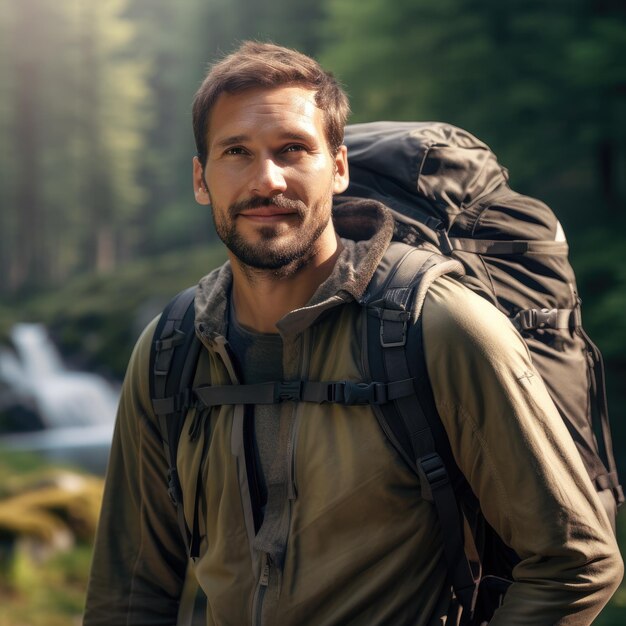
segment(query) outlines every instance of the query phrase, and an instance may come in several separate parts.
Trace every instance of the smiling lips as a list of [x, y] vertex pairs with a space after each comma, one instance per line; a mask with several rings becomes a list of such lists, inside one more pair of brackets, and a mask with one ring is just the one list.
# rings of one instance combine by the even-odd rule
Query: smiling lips
[[266, 206], [242, 211], [237, 214], [237, 217], [244, 217], [247, 219], [262, 221], [277, 221], [289, 217], [297, 216], [298, 212], [291, 209], [282, 208], [274, 205]]

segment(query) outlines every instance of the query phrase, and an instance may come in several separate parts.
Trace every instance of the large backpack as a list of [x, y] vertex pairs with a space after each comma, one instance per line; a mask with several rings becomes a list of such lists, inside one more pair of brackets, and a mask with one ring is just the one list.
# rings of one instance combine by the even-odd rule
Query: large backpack
[[443, 254], [461, 262], [465, 271], [464, 284], [489, 300], [511, 319], [529, 347], [535, 366], [543, 378], [554, 402], [570, 432], [598, 492], [605, 492], [607, 508], [611, 509], [610, 497], [620, 504], [625, 500], [617, 475], [609, 425], [602, 357], [581, 326], [581, 305], [573, 270], [567, 259], [568, 247], [562, 227], [552, 211], [542, 202], [514, 192], [508, 185], [508, 174], [487, 146], [468, 132], [444, 123], [380, 122], [349, 126], [346, 131], [351, 183], [345, 195], [376, 199], [391, 208], [396, 219], [396, 238], [408, 243], [426, 241], [435, 244]]
[[[420, 477], [423, 495], [433, 501], [440, 521], [448, 570], [463, 625], [488, 621], [506, 591], [517, 556], [494, 534], [480, 513], [480, 506], [454, 462], [430, 389], [423, 354], [419, 310], [431, 281], [445, 273], [453, 273], [506, 314], [521, 333], [586, 466], [614, 524], [616, 507], [625, 499], [617, 476], [610, 435], [601, 356], [582, 329], [579, 299], [564, 234], [555, 216], [545, 204], [513, 192], [507, 185], [507, 174], [488, 147], [469, 133], [443, 123], [376, 123], [349, 126], [346, 130], [351, 183], [344, 196], [335, 198], [335, 226], [341, 234], [343, 205], [358, 197], [380, 201], [395, 213], [395, 236], [361, 302], [368, 312], [366, 347], [369, 378], [362, 382], [338, 381], [297, 381], [191, 389], [200, 347], [194, 331], [193, 288], [181, 293], [165, 308], [152, 342], [150, 387], [154, 410], [159, 419], [168, 464], [170, 495], [178, 510], [179, 523], [191, 557], [197, 556], [199, 529], [187, 527], [181, 507], [182, 496], [176, 470], [176, 450], [185, 413], [191, 405], [254, 404], [293, 401], [371, 404], [387, 437]], [[465, 525], [472, 529], [471, 538], [464, 530]], [[414, 316], [418, 324], [406, 324]]]

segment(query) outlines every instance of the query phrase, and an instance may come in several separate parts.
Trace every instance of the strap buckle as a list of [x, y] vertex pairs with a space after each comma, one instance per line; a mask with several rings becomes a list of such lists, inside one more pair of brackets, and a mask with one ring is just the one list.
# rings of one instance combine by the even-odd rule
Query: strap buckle
[[184, 343], [186, 338], [186, 334], [178, 328], [174, 328], [173, 332], [166, 336], [154, 341], [155, 351], [154, 367], [153, 372], [156, 377], [164, 377], [168, 375], [175, 348]]
[[558, 309], [550, 309], [545, 308], [541, 309], [527, 309], [518, 312], [513, 321], [517, 328], [524, 331], [537, 329], [550, 328], [555, 328], [557, 324]]
[[162, 338], [155, 341], [155, 348], [157, 352], [169, 350], [183, 343], [187, 335], [182, 331], [178, 329], [174, 329], [173, 333], [167, 337]]
[[427, 500], [433, 501], [433, 491], [436, 491], [448, 485], [450, 481], [446, 468], [440, 456], [436, 452], [427, 455], [418, 459], [417, 466], [422, 489], [422, 496]]
[[344, 381], [329, 386], [329, 401], [341, 403], [347, 405], [383, 404], [387, 402], [387, 388], [384, 383], [374, 382], [370, 383], [349, 381]]
[[407, 329], [407, 320], [403, 319], [400, 327], [400, 321], [387, 321], [388, 330], [385, 333], [385, 318], [380, 318], [380, 343], [383, 348], [400, 347], [404, 346], [406, 343]]

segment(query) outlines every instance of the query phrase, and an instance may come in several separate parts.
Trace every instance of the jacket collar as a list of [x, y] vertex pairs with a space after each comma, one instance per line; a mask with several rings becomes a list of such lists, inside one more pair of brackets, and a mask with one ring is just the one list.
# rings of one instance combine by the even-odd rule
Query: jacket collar
[[[394, 222], [391, 212], [380, 203], [372, 200], [345, 199], [333, 210], [333, 221], [344, 247], [337, 260], [331, 274], [318, 288], [306, 305], [289, 313], [276, 324], [282, 335], [289, 335], [299, 333], [312, 324], [325, 311], [344, 302], [361, 300], [378, 265], [393, 236]], [[196, 328], [200, 334], [207, 336], [226, 333], [228, 302], [232, 285], [232, 272], [229, 261], [200, 280], [197, 288], [195, 302]]]

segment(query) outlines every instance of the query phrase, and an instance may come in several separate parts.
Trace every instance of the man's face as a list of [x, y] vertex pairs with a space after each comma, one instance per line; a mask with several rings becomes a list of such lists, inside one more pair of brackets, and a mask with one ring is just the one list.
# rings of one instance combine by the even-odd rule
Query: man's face
[[346, 189], [348, 182], [346, 151], [344, 146], [333, 156], [326, 141], [323, 112], [315, 105], [315, 92], [301, 87], [290, 86], [271, 89], [255, 89], [236, 94], [221, 94], [214, 107], [209, 122], [207, 163], [204, 173], [208, 191], [204, 189], [202, 165], [194, 158], [194, 181], [197, 201], [203, 204], [211, 203], [216, 231], [231, 253], [246, 266], [269, 270], [289, 269], [296, 270], [337, 245], [331, 219], [332, 195]]

